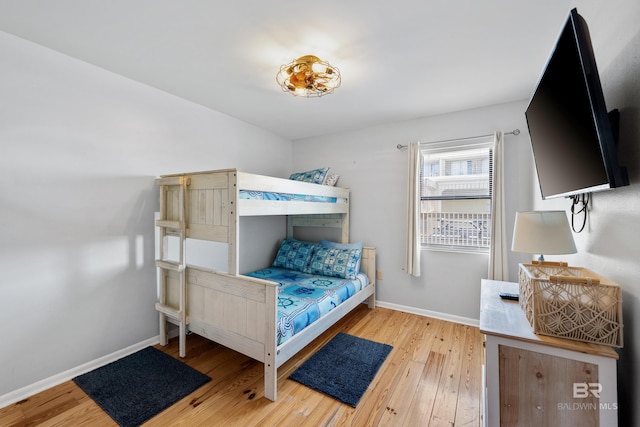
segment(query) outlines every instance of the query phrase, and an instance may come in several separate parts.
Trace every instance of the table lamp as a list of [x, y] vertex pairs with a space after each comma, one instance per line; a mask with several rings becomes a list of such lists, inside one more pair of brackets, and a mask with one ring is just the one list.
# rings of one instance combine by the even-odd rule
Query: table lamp
[[538, 261], [544, 262], [544, 254], [551, 255], [577, 253], [576, 247], [566, 215], [565, 211], [531, 211], [527, 212], [516, 212], [512, 244], [512, 251], [533, 254], [540, 254]]

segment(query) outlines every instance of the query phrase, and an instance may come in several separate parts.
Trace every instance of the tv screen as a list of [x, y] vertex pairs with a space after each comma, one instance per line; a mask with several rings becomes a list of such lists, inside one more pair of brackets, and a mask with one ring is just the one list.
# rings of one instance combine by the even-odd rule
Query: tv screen
[[558, 39], [526, 110], [526, 116], [542, 198], [564, 197], [608, 189], [628, 184], [625, 170], [618, 165], [616, 144], [607, 111], [587, 26], [581, 16], [573, 9]]

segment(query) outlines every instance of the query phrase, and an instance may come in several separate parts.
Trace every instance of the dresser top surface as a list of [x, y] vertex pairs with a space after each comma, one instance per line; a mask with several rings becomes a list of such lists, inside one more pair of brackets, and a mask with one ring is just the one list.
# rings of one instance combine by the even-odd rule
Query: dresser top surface
[[481, 286], [480, 315], [480, 331], [487, 335], [501, 336], [506, 338], [529, 342], [590, 354], [600, 355], [617, 359], [619, 354], [609, 346], [588, 343], [535, 334], [518, 302], [500, 299], [499, 292], [518, 293], [518, 283], [489, 280], [483, 279]]

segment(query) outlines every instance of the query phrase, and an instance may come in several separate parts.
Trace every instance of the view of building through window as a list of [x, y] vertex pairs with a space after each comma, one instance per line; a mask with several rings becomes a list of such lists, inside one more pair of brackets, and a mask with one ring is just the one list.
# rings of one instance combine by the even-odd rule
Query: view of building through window
[[490, 244], [491, 206], [491, 176], [492, 170], [491, 147], [491, 138], [483, 138], [471, 142], [464, 140], [463, 145], [450, 143], [445, 146], [434, 144], [427, 144], [422, 147], [421, 194], [421, 240], [423, 247], [482, 250], [488, 250]]

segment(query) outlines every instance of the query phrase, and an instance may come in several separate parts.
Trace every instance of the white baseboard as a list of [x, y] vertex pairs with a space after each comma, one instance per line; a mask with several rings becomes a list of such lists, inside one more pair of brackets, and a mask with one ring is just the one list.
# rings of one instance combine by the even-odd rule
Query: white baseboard
[[121, 358], [129, 355], [149, 346], [155, 345], [159, 343], [159, 336], [156, 336], [130, 346], [86, 363], [19, 389], [0, 396], [0, 408], [13, 404], [36, 394], [40, 392], [58, 385], [72, 379], [77, 376], [108, 364]]
[[422, 309], [385, 302], [376, 300], [376, 306], [409, 313], [424, 316], [466, 325], [477, 327], [479, 326], [479, 319], [470, 318]]
[[[0, 396], [0, 408], [7, 406], [22, 400], [67, 381], [73, 378], [117, 360], [149, 346], [159, 344], [159, 336], [156, 336], [105, 356], [99, 358], [61, 373], [55, 375], [4, 395]], [[390, 303], [380, 301], [376, 301], [376, 306], [428, 317], [439, 319], [472, 326], [479, 326], [479, 320], [443, 313]], [[176, 337], [178, 333], [177, 329], [169, 331], [169, 338]]]

